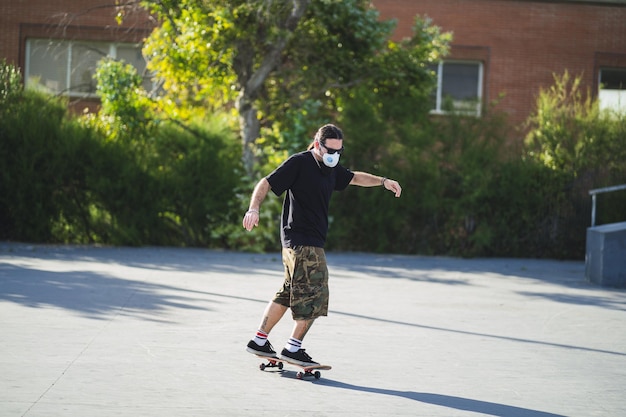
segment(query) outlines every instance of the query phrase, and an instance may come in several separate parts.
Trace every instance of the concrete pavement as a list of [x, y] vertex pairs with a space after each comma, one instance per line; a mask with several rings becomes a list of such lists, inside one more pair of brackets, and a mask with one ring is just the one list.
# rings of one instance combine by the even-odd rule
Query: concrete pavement
[[[267, 301], [283, 282], [280, 254], [256, 254], [173, 248], [111, 248], [31, 245], [0, 243], [0, 416], [48, 417], [297, 416], [500, 416], [555, 417], [626, 416], [626, 291], [597, 287], [584, 281], [584, 262], [513, 259], [469, 259], [342, 253], [328, 253], [331, 277], [331, 313], [316, 322], [303, 345], [315, 360], [333, 365], [319, 380], [295, 380], [295, 368], [287, 366], [283, 372], [259, 371], [259, 359], [245, 352], [245, 345], [254, 334]], [[275, 348], [282, 348], [292, 328], [287, 315], [269, 336]]]

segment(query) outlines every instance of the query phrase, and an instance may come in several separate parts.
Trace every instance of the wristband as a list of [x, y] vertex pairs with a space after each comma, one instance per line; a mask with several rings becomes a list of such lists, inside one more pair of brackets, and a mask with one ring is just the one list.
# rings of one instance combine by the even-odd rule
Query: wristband
[[255, 209], [249, 209], [246, 213], [246, 214], [251, 213], [256, 213], [257, 215], [261, 214], [259, 212], [259, 210]]
[[387, 179], [386, 177], [382, 177], [381, 184], [381, 186], [385, 187], [384, 186], [385, 182]]

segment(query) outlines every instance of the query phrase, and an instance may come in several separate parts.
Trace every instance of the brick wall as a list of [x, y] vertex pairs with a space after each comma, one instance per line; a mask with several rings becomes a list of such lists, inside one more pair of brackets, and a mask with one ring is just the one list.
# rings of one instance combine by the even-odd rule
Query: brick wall
[[[539, 88], [551, 86], [554, 73], [562, 74], [567, 68], [571, 74], [583, 74], [585, 87], [596, 93], [599, 68], [603, 66], [626, 67], [626, 4], [619, 5], [605, 3], [496, 0], [373, 0], [383, 19], [395, 18], [399, 20], [395, 38], [409, 36], [415, 14], [426, 15], [444, 30], [454, 32], [454, 39], [450, 58], [482, 60], [485, 68], [484, 96], [489, 102], [504, 94], [498, 107], [508, 113], [512, 122], [518, 124], [525, 120], [533, 107]], [[114, 0], [0, 0], [0, 56], [22, 67], [25, 40], [29, 37], [51, 37], [99, 40], [139, 41], [148, 34], [154, 23], [145, 12], [131, 12], [120, 27], [115, 20], [116, 12]]]
[[398, 25], [394, 37], [398, 39], [410, 35], [414, 16], [418, 14], [429, 16], [438, 27], [455, 33], [450, 58], [471, 58], [472, 54], [485, 62], [485, 73], [484, 94], [490, 102], [504, 93], [504, 98], [500, 101], [499, 108], [507, 112], [512, 122], [518, 125], [525, 120], [533, 108], [540, 88], [552, 85], [554, 73], [561, 74], [567, 69], [571, 74], [583, 76], [584, 88], [597, 95], [598, 71], [601, 66], [613, 66], [626, 68], [626, 2], [615, 4], [595, 2], [564, 2], [496, 0], [373, 0], [383, 19], [398, 18]]
[[[115, 7], [115, 0], [0, 0], [0, 58], [5, 58], [7, 62], [23, 68], [25, 63], [25, 46], [27, 38], [42, 38], [75, 39], [101, 41], [139, 42], [149, 34], [154, 23], [146, 12], [140, 9], [128, 10], [122, 25], [118, 25], [115, 18], [119, 10]], [[98, 99], [80, 99], [70, 102], [70, 106], [75, 112], [96, 111], [100, 105]]]
[[117, 24], [115, 17], [118, 11], [114, 6], [116, 0], [0, 0], [0, 56], [6, 59], [10, 63], [16, 64], [22, 67], [24, 63], [24, 44], [27, 37], [47, 37], [69, 39], [78, 39], [112, 41], [116, 40], [121, 41], [136, 42], [142, 40], [148, 33], [153, 24], [145, 12], [136, 11], [129, 13], [122, 26]]

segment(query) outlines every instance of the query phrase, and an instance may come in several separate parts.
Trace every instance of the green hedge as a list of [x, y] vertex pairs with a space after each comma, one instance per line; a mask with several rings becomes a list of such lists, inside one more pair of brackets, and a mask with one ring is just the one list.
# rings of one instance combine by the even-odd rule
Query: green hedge
[[[459, 256], [503, 256], [583, 259], [586, 229], [590, 222], [590, 189], [623, 183], [626, 176], [626, 125], [623, 115], [598, 112], [597, 104], [578, 95], [570, 80], [556, 79], [555, 87], [541, 93], [536, 110], [528, 125], [528, 141], [523, 149], [511, 147], [506, 140], [509, 128], [504, 116], [487, 108], [482, 118], [454, 116], [412, 119], [370, 104], [357, 94], [345, 101], [338, 122], [346, 133], [344, 166], [398, 179], [404, 188], [400, 200], [381, 188], [350, 187], [332, 200], [328, 249]], [[120, 99], [107, 101], [102, 115], [85, 119], [68, 114], [66, 101], [32, 91], [23, 91], [17, 70], [0, 64], [0, 239], [19, 241], [215, 247], [258, 251], [279, 249], [278, 222], [282, 200], [270, 194], [263, 205], [261, 226], [250, 234], [240, 226], [256, 179], [242, 177], [240, 144], [234, 134], [216, 117], [190, 117], [187, 122], [157, 116], [147, 97], [133, 94], [135, 77], [107, 77], [114, 82], [128, 81], [127, 85], [110, 86]], [[598, 196], [598, 224], [625, 220], [626, 192]], [[288, 154], [269, 137], [259, 140], [264, 165], [258, 176], [266, 175]], [[297, 145], [293, 139], [283, 142], [292, 152]], [[311, 138], [303, 138], [300, 148], [304, 149]], [[125, 70], [110, 64], [107, 71]], [[394, 107], [406, 113], [406, 105]]]
[[225, 238], [218, 232], [224, 223], [233, 223], [233, 190], [240, 186], [239, 165], [239, 152], [233, 135], [208, 123], [187, 130], [173, 123], [163, 123], [152, 131], [153, 136], [141, 139], [141, 144], [111, 140], [99, 129], [68, 113], [66, 101], [33, 91], [23, 91], [19, 79], [13, 72], [5, 70], [2, 74], [5, 88], [0, 112], [0, 239], [37, 242], [97, 243], [127, 245], [220, 245]]
[[[339, 250], [348, 250], [471, 256], [503, 256], [584, 259], [586, 230], [590, 223], [590, 189], [623, 183], [626, 176], [626, 121], [624, 115], [598, 111], [597, 103], [576, 92], [577, 84], [566, 76], [555, 78], [555, 86], [539, 95], [536, 111], [529, 120], [527, 144], [521, 149], [512, 145], [505, 139], [510, 136], [505, 116], [487, 108], [481, 118], [452, 115], [404, 125], [393, 124], [362, 102], [347, 103], [342, 127], [348, 134], [344, 162], [354, 169], [364, 170], [398, 179], [404, 188], [401, 200], [394, 199], [381, 190], [350, 190], [335, 197], [329, 247]], [[625, 220], [626, 193], [598, 196], [598, 224]]]

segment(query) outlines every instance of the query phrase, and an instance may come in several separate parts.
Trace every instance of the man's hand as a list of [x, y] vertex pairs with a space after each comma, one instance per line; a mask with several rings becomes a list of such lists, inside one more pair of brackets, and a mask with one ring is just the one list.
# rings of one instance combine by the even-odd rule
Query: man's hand
[[254, 227], [259, 225], [259, 212], [261, 205], [267, 194], [271, 188], [269, 183], [266, 178], [262, 178], [257, 184], [254, 189], [252, 194], [250, 203], [249, 208], [244, 217], [242, 222], [243, 226], [246, 230], [251, 231]]
[[395, 197], [400, 197], [402, 190], [401, 186], [400, 185], [397, 181], [390, 179], [386, 179], [383, 181], [383, 185], [386, 189], [395, 193]]
[[247, 211], [243, 219], [243, 226], [246, 230], [250, 231], [256, 226], [258, 226], [259, 222], [259, 211], [257, 210], [251, 210], [253, 209]]

